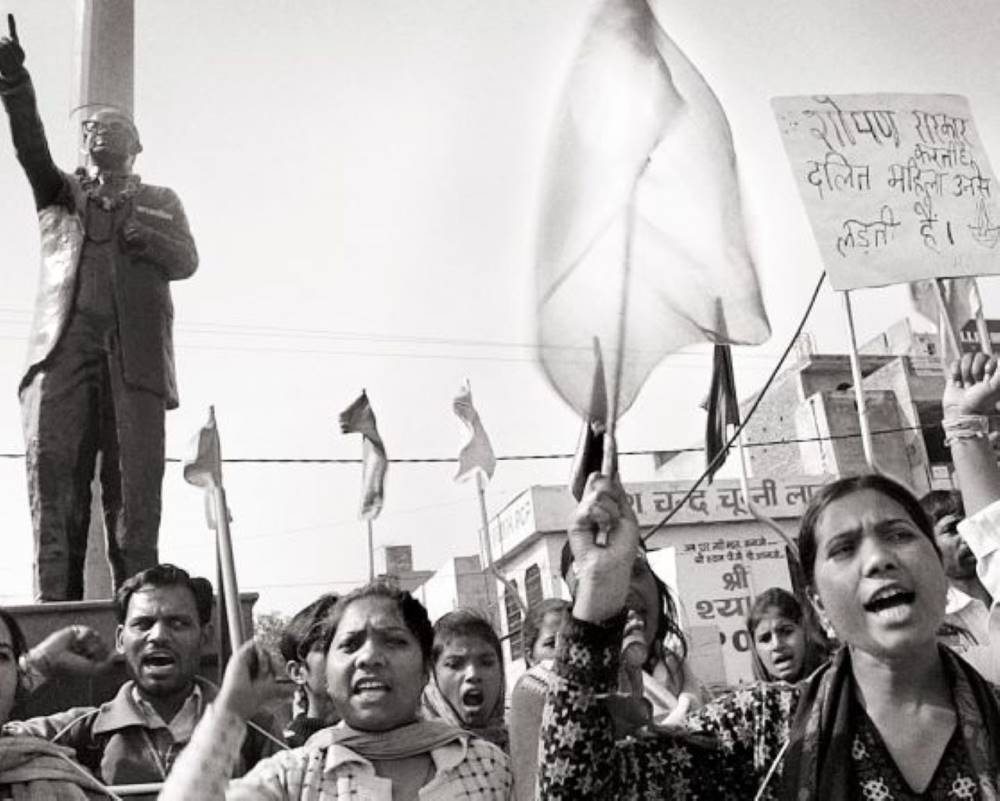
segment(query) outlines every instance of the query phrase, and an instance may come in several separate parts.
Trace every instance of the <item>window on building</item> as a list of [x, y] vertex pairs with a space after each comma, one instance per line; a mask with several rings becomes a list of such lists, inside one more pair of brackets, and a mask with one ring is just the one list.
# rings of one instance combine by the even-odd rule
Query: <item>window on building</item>
[[517, 581], [511, 580], [509, 589], [504, 589], [504, 603], [507, 622], [507, 637], [509, 644], [511, 661], [521, 658], [523, 649], [522, 642], [522, 616], [520, 606], [511, 591], [517, 592]]
[[940, 426], [943, 414], [940, 402], [918, 401], [916, 403], [919, 423], [922, 429], [922, 435], [930, 464], [947, 464], [951, 462], [950, 450], [944, 445], [944, 439]]
[[532, 564], [526, 571], [525, 576], [525, 600], [529, 609], [538, 604], [544, 599], [540, 569], [536, 564]]

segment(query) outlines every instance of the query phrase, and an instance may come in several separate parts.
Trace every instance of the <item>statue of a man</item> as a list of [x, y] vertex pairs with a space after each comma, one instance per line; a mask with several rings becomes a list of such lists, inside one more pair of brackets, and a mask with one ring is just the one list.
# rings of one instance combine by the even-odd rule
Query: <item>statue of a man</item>
[[41, 233], [41, 274], [35, 306], [27, 369], [19, 388], [26, 445], [26, 463], [35, 546], [35, 594], [42, 602], [83, 598], [83, 574], [91, 505], [90, 485], [99, 453], [109, 561], [115, 588], [136, 572], [156, 564], [164, 456], [164, 414], [177, 405], [172, 339], [173, 308], [168, 282], [189, 277], [197, 270], [197, 254], [180, 201], [171, 189], [143, 184], [131, 167], [141, 148], [137, 130], [127, 114], [112, 108], [97, 108], [83, 123], [83, 141], [91, 165], [71, 175], [58, 170], [50, 154], [13, 17], [8, 15], [9, 36], [0, 38], [0, 98], [8, 115], [16, 153], [33, 191]]

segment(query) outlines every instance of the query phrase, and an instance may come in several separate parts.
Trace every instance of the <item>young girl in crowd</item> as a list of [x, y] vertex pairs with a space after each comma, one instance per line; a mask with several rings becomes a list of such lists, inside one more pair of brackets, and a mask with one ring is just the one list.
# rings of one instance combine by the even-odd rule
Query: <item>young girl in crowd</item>
[[[547, 700], [539, 783], [542, 799], [634, 799], [655, 798], [782, 799], [802, 801], [817, 799], [997, 799], [1000, 782], [1000, 694], [965, 662], [935, 641], [944, 613], [947, 583], [928, 518], [911, 492], [880, 474], [836, 480], [815, 494], [800, 526], [799, 549], [808, 590], [844, 646], [808, 679], [798, 684], [757, 683], [706, 705], [687, 719], [688, 734], [666, 734], [615, 743], [610, 716], [599, 700], [616, 686], [630, 574], [638, 539], [638, 526], [621, 485], [593, 474], [571, 524], [569, 536], [581, 569], [574, 607], [556, 663], [557, 680]], [[597, 547], [593, 537], [599, 527], [608, 533], [608, 547]]]
[[772, 587], [757, 596], [749, 613], [746, 625], [754, 646], [751, 652], [753, 673], [756, 679], [763, 681], [783, 681], [794, 683], [811, 674], [829, 656], [822, 633], [812, 631], [805, 617], [803, 607], [794, 595], [780, 587]]
[[160, 800], [173, 801], [313, 801], [354, 801], [360, 798], [376, 801], [499, 801], [510, 797], [511, 777], [506, 755], [495, 745], [445, 723], [421, 719], [420, 700], [432, 667], [433, 631], [425, 609], [411, 594], [379, 580], [349, 593], [335, 604], [323, 627], [328, 691], [342, 722], [317, 733], [305, 745], [263, 760], [245, 777], [226, 783], [245, 721], [273, 690], [273, 671], [264, 652], [247, 643], [230, 661], [219, 697], [202, 718], [188, 747], [182, 752], [162, 792]]
[[522, 631], [524, 659], [529, 669], [519, 677], [512, 691], [510, 719], [510, 753], [516, 799], [533, 800], [537, 771], [538, 745], [542, 711], [561, 629], [570, 616], [571, 604], [567, 600], [545, 599], [528, 610]]
[[426, 718], [440, 720], [466, 730], [507, 750], [508, 734], [504, 719], [505, 681], [501, 643], [491, 624], [478, 613], [468, 610], [457, 610], [444, 615], [434, 625], [433, 672], [423, 694], [423, 708]]
[[326, 687], [325, 651], [322, 635], [322, 625], [324, 619], [337, 600], [337, 594], [327, 593], [300, 610], [289, 622], [282, 633], [279, 644], [279, 650], [285, 662], [286, 673], [296, 685], [292, 719], [282, 733], [285, 743], [290, 747], [300, 747], [315, 732], [338, 721]]
[[571, 603], [562, 599], [550, 598], [543, 600], [529, 610], [523, 624], [522, 635], [523, 654], [527, 666], [532, 667], [546, 660], [555, 658], [559, 632], [570, 614]]

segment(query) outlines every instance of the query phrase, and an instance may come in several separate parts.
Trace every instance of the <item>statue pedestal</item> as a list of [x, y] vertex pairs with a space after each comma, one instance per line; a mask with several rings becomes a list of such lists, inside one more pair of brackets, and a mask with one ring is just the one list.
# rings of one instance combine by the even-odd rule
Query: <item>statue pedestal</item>
[[[5, 607], [21, 626], [30, 647], [55, 630], [70, 625], [86, 625], [96, 630], [113, 650], [118, 622], [112, 600], [60, 602]], [[89, 678], [71, 678], [54, 680], [47, 683], [27, 701], [19, 712], [21, 718], [61, 711], [71, 707], [97, 705], [111, 698], [127, 678], [124, 659], [117, 655], [111, 668], [100, 676]], [[218, 670], [217, 638], [213, 636], [202, 656], [200, 675], [212, 682], [217, 682]], [[252, 612], [258, 597], [258, 593], [240, 593], [241, 613], [245, 632], [253, 633]], [[213, 624], [218, 631], [218, 603], [213, 612]]]

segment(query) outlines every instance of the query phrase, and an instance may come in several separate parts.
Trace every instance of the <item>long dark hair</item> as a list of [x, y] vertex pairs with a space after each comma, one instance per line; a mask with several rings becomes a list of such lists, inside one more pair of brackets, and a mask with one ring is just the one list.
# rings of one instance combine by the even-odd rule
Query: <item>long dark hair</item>
[[934, 538], [933, 525], [917, 498], [905, 487], [891, 479], [879, 474], [870, 473], [840, 479], [824, 486], [814, 495], [801, 521], [798, 539], [798, 545], [802, 568], [807, 585], [812, 586], [814, 581], [815, 560], [817, 551], [816, 536], [816, 527], [823, 513], [831, 503], [858, 491], [871, 490], [882, 494], [899, 504], [905, 510], [919, 530], [927, 537], [940, 559], [940, 551]]
[[6, 626], [10, 634], [13, 658], [17, 667], [17, 678], [14, 701], [11, 712], [13, 715], [27, 697], [27, 689], [25, 683], [25, 678], [20, 666], [20, 657], [28, 652], [27, 642], [22, 630], [14, 617], [7, 611], [0, 607], [0, 618]]
[[[658, 598], [658, 621], [654, 639], [643, 667], [644, 671], [652, 675], [657, 664], [664, 664], [673, 683], [683, 682], [683, 675], [676, 675], [675, 670], [683, 674], [683, 663], [687, 656], [687, 641], [679, 622], [677, 606], [667, 585], [659, 578], [646, 558], [645, 546], [639, 554], [656, 585]], [[574, 558], [568, 540], [564, 545], [561, 553], [560, 568], [563, 580], [568, 583], [567, 577], [572, 569]], [[669, 639], [670, 647], [666, 644]]]
[[757, 652], [755, 632], [762, 619], [772, 610], [781, 616], [800, 626], [803, 630], [805, 649], [799, 674], [789, 681], [794, 682], [809, 675], [827, 659], [831, 650], [830, 644], [822, 630], [812, 624], [812, 616], [806, 614], [805, 602], [801, 602], [795, 595], [779, 587], [772, 587], [765, 590], [756, 597], [747, 618], [746, 626], [752, 640], [751, 655], [753, 675], [759, 681], [774, 681]]

